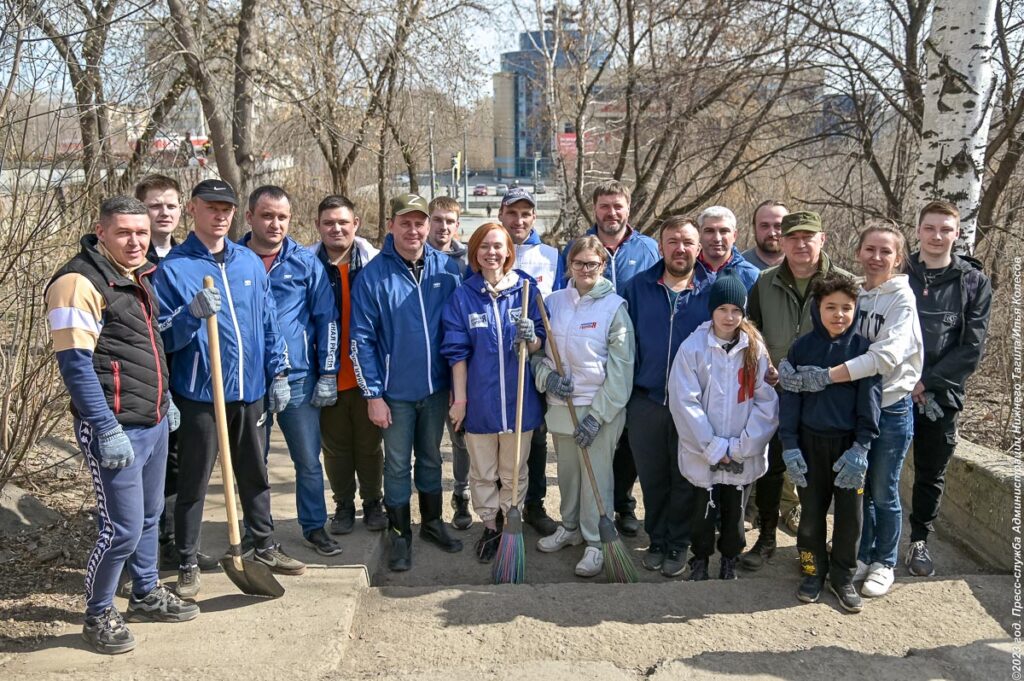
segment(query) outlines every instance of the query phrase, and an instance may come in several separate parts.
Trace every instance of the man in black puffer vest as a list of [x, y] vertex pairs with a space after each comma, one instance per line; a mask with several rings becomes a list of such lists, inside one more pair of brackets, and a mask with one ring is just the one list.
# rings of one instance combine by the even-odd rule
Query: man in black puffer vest
[[95, 234], [81, 238], [82, 251], [55, 274], [45, 293], [51, 335], [61, 375], [69, 393], [76, 437], [91, 471], [97, 502], [99, 536], [86, 568], [86, 612], [83, 637], [96, 651], [112, 655], [133, 649], [136, 641], [113, 605], [114, 591], [126, 560], [133, 585], [127, 611], [129, 619], [148, 621], [187, 621], [199, 615], [198, 605], [182, 601], [158, 581], [158, 521], [164, 507], [163, 491], [169, 430], [177, 428], [180, 417], [170, 398], [167, 368], [157, 322], [159, 309], [148, 278], [156, 268], [146, 260], [150, 229], [145, 205], [131, 197], [115, 197], [102, 202]]

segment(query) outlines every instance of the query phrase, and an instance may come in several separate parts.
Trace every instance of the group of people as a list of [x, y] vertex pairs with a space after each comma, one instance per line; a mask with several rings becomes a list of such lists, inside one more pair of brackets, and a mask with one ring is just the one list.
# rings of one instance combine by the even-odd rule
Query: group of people
[[[537, 532], [542, 553], [584, 545], [574, 573], [587, 578], [602, 571], [599, 507], [630, 537], [640, 530], [633, 490], [638, 479], [644, 497], [645, 569], [698, 581], [708, 579], [717, 546], [719, 579], [761, 568], [775, 553], [780, 517], [797, 517], [801, 601], [814, 602], [826, 585], [849, 612], [862, 609], [861, 596], [882, 597], [893, 584], [903, 522], [897, 483], [909, 445], [914, 442], [915, 476], [906, 565], [913, 576], [935, 573], [927, 542], [937, 514], [967, 380], [982, 356], [992, 292], [978, 261], [951, 253], [960, 228], [957, 207], [938, 200], [921, 208], [914, 254], [895, 225], [870, 225], [861, 232], [855, 258], [863, 270], [862, 282], [836, 266], [822, 250], [827, 235], [819, 215], [766, 200], [753, 211], [754, 248], [740, 254], [736, 215], [726, 207], [711, 206], [694, 218], [669, 216], [650, 237], [630, 224], [630, 189], [617, 181], [602, 182], [593, 189], [593, 227], [558, 251], [535, 232], [536, 202], [525, 188], [513, 188], [502, 199], [497, 222], [485, 222], [460, 242], [460, 205], [452, 198], [403, 194], [392, 199], [380, 251], [360, 236], [357, 209], [344, 195], [326, 196], [317, 207], [318, 244], [303, 246], [290, 237], [291, 201], [285, 189], [267, 185], [252, 191], [245, 205], [246, 234], [237, 244], [226, 237], [241, 203], [230, 185], [216, 179], [200, 182], [185, 204], [193, 229], [181, 244], [173, 240], [185, 203], [174, 179], [150, 175], [137, 186], [136, 195], [103, 201], [94, 233], [82, 238], [81, 252], [55, 274], [45, 293], [54, 351], [72, 403], [76, 436], [91, 470], [97, 499], [99, 537], [87, 567], [84, 637], [99, 653], [124, 653], [136, 644], [113, 600], [124, 567], [129, 575], [127, 619], [182, 622], [197, 617], [201, 573], [217, 563], [199, 549], [203, 505], [218, 446], [206, 320], [217, 314], [230, 453], [244, 513], [244, 550], [279, 574], [300, 575], [306, 567], [275, 542], [267, 466], [270, 430], [277, 421], [295, 466], [296, 512], [306, 546], [327, 557], [342, 553], [336, 538], [355, 531], [357, 490], [366, 530], [387, 532], [389, 570], [412, 569], [412, 491], [417, 490], [420, 539], [450, 553], [464, 549], [456, 533], [482, 521], [472, 552], [482, 564], [495, 559], [505, 519], [514, 506]], [[554, 442], [560, 496], [559, 523], [544, 508], [549, 431]], [[452, 524], [444, 521], [441, 442], [446, 426], [453, 444]], [[744, 515], [756, 518], [759, 538], [745, 553]], [[174, 592], [158, 582], [160, 565], [179, 571]], [[835, 519], [830, 541], [825, 515], [834, 501]], [[328, 516], [324, 470], [336, 505]], [[595, 483], [585, 474], [585, 451]]]

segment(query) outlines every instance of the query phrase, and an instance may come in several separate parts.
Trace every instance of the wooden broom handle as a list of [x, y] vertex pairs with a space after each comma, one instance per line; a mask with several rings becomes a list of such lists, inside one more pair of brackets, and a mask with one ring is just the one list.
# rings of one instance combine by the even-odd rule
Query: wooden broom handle
[[[523, 341], [519, 344], [518, 355], [518, 364], [515, 427], [515, 447], [511, 506], [517, 507], [519, 477], [520, 453], [522, 438], [522, 420], [524, 396], [525, 373], [526, 361], [528, 353], [527, 343]], [[528, 318], [528, 310], [530, 283], [529, 279], [524, 279], [522, 292], [521, 315]], [[500, 324], [501, 320], [496, 321]]]

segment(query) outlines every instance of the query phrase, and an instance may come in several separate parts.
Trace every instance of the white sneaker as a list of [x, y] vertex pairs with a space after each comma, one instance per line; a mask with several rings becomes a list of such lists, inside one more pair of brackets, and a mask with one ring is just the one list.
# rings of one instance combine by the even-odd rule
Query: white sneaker
[[582, 577], [592, 577], [600, 574], [603, 568], [603, 557], [600, 549], [588, 545], [585, 550], [583, 557], [577, 564], [575, 568], [575, 575]]
[[583, 539], [579, 529], [569, 531], [563, 525], [559, 525], [555, 533], [538, 540], [537, 546], [540, 551], [549, 553], [558, 551], [568, 546], [576, 546], [582, 543]]
[[889, 590], [894, 582], [894, 570], [879, 563], [872, 563], [870, 567], [870, 571], [866, 578], [861, 589], [861, 594], [866, 597], [873, 598], [884, 596]]
[[871, 567], [870, 565], [863, 562], [858, 559], [857, 562], [857, 567], [852, 579], [853, 582], [863, 582], [870, 571]]

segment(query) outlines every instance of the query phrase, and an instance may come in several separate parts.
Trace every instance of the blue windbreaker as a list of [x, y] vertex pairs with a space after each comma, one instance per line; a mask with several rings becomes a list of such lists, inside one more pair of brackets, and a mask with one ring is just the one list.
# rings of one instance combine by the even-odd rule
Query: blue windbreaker
[[[321, 375], [336, 375], [338, 371], [340, 340], [338, 322], [339, 311], [326, 271], [314, 253], [300, 245], [290, 237], [286, 237], [268, 274], [277, 309], [278, 325], [287, 345], [290, 367], [288, 381], [294, 381], [309, 375], [315, 378]], [[238, 242], [246, 247], [251, 239], [251, 231]]]
[[669, 372], [678, 347], [701, 324], [711, 319], [708, 303], [711, 283], [705, 271], [694, 269], [692, 288], [680, 292], [673, 308], [668, 288], [663, 284], [664, 260], [659, 260], [654, 266], [632, 278], [625, 288], [623, 296], [627, 303], [627, 309], [636, 332], [636, 353], [634, 367], [634, 387], [646, 392], [650, 399], [664, 405], [668, 405], [666, 388]]
[[[516, 414], [518, 361], [515, 324], [522, 311], [523, 279], [531, 280], [529, 317], [533, 320], [537, 336], [543, 340], [546, 336], [537, 302], [537, 283], [522, 270], [512, 270], [521, 277], [515, 285], [501, 291], [496, 300], [488, 293], [483, 275], [476, 273], [469, 277], [449, 299], [444, 311], [444, 337], [441, 352], [451, 366], [462, 360], [467, 360], [467, 399], [465, 424], [466, 432], [480, 434], [506, 433], [514, 431]], [[532, 369], [527, 361], [522, 424], [523, 431], [539, 428], [543, 419], [543, 407], [533, 382]]]
[[415, 281], [405, 262], [395, 249], [390, 233], [386, 238], [380, 254], [364, 267], [351, 292], [350, 349], [358, 385], [366, 399], [383, 397], [403, 401], [418, 401], [450, 386], [450, 371], [440, 352], [443, 331], [441, 317], [446, 302], [462, 281], [457, 263], [443, 253], [425, 244], [424, 266], [419, 283]]
[[[614, 254], [609, 253], [609, 263], [603, 275], [613, 282], [617, 294], [622, 296], [626, 285], [634, 276], [648, 269], [661, 258], [657, 241], [637, 231], [632, 227], [628, 227], [629, 231], [624, 241], [619, 245]], [[570, 241], [559, 255], [555, 286], [555, 290], [564, 289], [567, 283], [568, 267], [566, 260], [573, 241]], [[586, 235], [597, 235], [596, 225], [587, 230]]]
[[760, 270], [752, 263], [746, 260], [737, 248], [733, 246], [730, 260], [716, 272], [711, 272], [699, 258], [695, 264], [695, 271], [699, 269], [712, 284], [718, 276], [730, 271], [735, 276], [739, 278], [749, 293], [760, 275]]
[[188, 305], [203, 286], [203, 278], [210, 275], [221, 294], [222, 308], [217, 315], [225, 398], [227, 402], [253, 402], [264, 398], [269, 380], [289, 368], [287, 349], [278, 327], [277, 310], [264, 265], [258, 256], [250, 250], [226, 240], [224, 263], [217, 263], [209, 249], [191, 232], [184, 242], [172, 250], [159, 266], [153, 278], [153, 285], [160, 303], [160, 328], [166, 352], [176, 353], [171, 372], [171, 388], [177, 394], [191, 400], [212, 403], [212, 394], [208, 340], [205, 320], [198, 319], [189, 312]]

